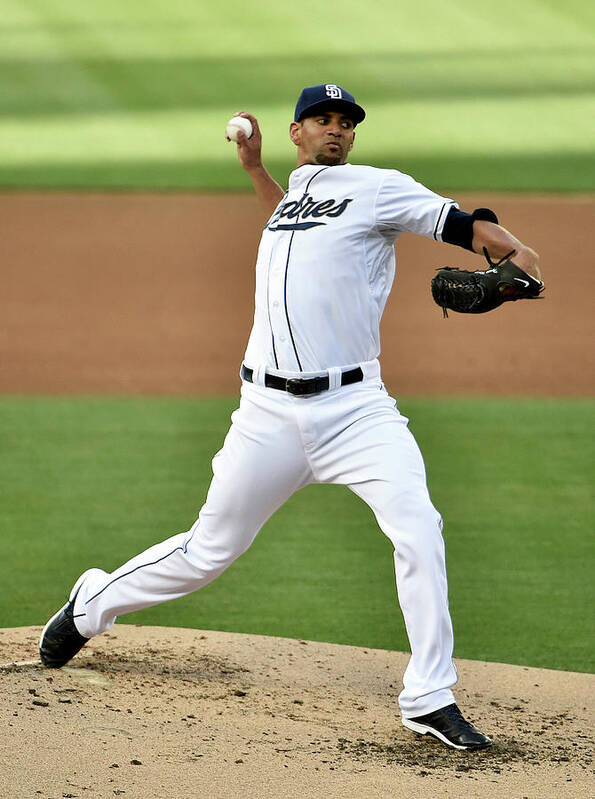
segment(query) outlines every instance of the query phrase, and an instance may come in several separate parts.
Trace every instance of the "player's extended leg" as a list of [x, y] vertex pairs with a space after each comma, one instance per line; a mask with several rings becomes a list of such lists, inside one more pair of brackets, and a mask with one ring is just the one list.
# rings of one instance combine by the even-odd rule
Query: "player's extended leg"
[[452, 661], [453, 633], [448, 604], [447, 582], [441, 517], [430, 502], [423, 459], [404, 417], [396, 410], [395, 403], [382, 389], [368, 385], [345, 392], [341, 400], [342, 412], [326, 419], [328, 442], [318, 447], [312, 461], [319, 481], [346, 484], [372, 508], [380, 526], [395, 547], [394, 559], [398, 594], [409, 638], [412, 655], [404, 677], [404, 688], [399, 698], [403, 715], [413, 717], [429, 713], [454, 701], [451, 689], [458, 678]]
[[248, 548], [264, 523], [289, 496], [310, 481], [311, 473], [303, 451], [299, 432], [291, 418], [291, 408], [285, 396], [250, 386], [243, 389], [240, 407], [232, 416], [232, 424], [221, 450], [213, 460], [213, 477], [206, 500], [198, 519], [188, 532], [173, 536], [138, 555], [110, 574], [94, 568], [83, 574], [71, 597], [74, 601], [72, 611], [76, 628], [83, 637], [88, 638], [110, 628], [117, 616], [186, 595], [210, 583]]

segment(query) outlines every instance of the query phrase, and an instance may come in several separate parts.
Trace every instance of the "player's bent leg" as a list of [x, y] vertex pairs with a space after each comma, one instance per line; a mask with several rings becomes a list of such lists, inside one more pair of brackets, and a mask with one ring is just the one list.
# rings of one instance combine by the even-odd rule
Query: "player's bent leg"
[[[288, 416], [283, 423], [283, 412], [273, 398], [249, 390], [236, 414], [222, 449], [213, 460], [213, 480], [198, 519], [190, 530], [154, 545], [110, 574], [97, 569], [91, 570], [80, 583], [77, 594], [72, 600], [72, 617], [78, 633], [85, 639], [111, 628], [117, 616], [183, 596], [210, 583], [249, 547], [263, 524], [290, 495], [310, 481], [311, 473], [303, 452], [299, 433]], [[249, 414], [241, 410], [249, 405]]]
[[[381, 528], [393, 543], [395, 570], [398, 594], [411, 647], [411, 657], [403, 678], [404, 687], [399, 699], [404, 725], [418, 734], [436, 737], [445, 744], [456, 749], [476, 750], [490, 746], [492, 741], [465, 718], [455, 703], [451, 689], [457, 681], [456, 670], [452, 661], [453, 633], [448, 603], [448, 591], [441, 517], [432, 505], [426, 486], [421, 455], [412, 436], [407, 433], [398, 449], [400, 453], [410, 451], [404, 459], [393, 456], [394, 476], [349, 486], [372, 507]], [[382, 437], [390, 441], [390, 432], [385, 430]]]
[[414, 438], [407, 427], [408, 420], [399, 414], [394, 401], [383, 391], [365, 386], [345, 397], [346, 406], [341, 423], [342, 431], [333, 437], [332, 453], [318, 452], [315, 467], [323, 481], [346, 484], [371, 507], [383, 532], [388, 536], [395, 548], [394, 561], [398, 595], [409, 638], [412, 655], [404, 677], [404, 689], [398, 699], [404, 716], [413, 717], [430, 713], [455, 702], [451, 689], [458, 677], [452, 661], [453, 633], [449, 609], [444, 544], [441, 531], [442, 522], [428, 495], [423, 459]]
[[444, 544], [441, 532], [441, 518], [430, 502], [426, 492], [412, 488], [403, 492], [396, 487], [391, 497], [384, 496], [383, 488], [373, 484], [360, 484], [351, 488], [373, 508], [380, 527], [394, 545], [394, 560], [398, 597], [406, 626], [412, 654], [403, 679], [404, 688], [398, 699], [403, 715], [411, 717], [427, 714], [455, 702], [451, 689], [458, 680], [452, 659], [453, 645], [453, 632], [449, 609]]

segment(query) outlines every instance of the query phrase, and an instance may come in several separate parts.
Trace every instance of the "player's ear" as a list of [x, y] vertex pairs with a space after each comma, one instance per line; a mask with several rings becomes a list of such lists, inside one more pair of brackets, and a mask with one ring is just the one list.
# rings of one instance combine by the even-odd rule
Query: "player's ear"
[[355, 129], [353, 132], [353, 137], [351, 142], [349, 146], [349, 151], [351, 151], [353, 147], [355, 139]]
[[299, 146], [301, 142], [301, 132], [302, 124], [299, 122], [291, 122], [289, 130], [289, 134], [292, 141], [296, 146]]

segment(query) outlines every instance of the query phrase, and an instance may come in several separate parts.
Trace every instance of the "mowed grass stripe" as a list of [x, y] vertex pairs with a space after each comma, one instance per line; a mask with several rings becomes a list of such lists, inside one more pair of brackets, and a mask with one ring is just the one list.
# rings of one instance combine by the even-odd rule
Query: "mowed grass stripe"
[[[462, 148], [469, 157], [481, 156], [489, 142], [492, 156], [517, 155], [530, 151], [531, 155], [576, 153], [584, 158], [594, 151], [589, 146], [589, 124], [595, 117], [595, 99], [553, 96], [528, 99], [464, 99], [457, 103], [439, 101], [430, 105], [419, 101], [407, 101], [397, 107], [393, 104], [367, 104], [367, 112], [371, 122], [362, 124], [356, 131], [356, 147], [352, 159], [368, 161], [415, 156], [448, 158]], [[73, 114], [67, 120], [55, 116], [47, 119], [44, 126], [49, 135], [48, 141], [39, 142], [35, 129], [27, 121], [8, 117], [0, 121], [0, 134], [4, 140], [13, 141], [11, 166], [27, 165], [54, 160], [72, 165], [97, 160], [100, 156], [125, 163], [143, 156], [146, 160], [168, 158], [174, 161], [232, 162], [236, 168], [235, 146], [225, 140], [225, 123], [233, 111], [223, 116], [219, 112], [187, 109], [113, 113]], [[289, 140], [288, 127], [292, 112], [286, 107], [266, 107], [261, 104], [253, 110], [258, 114], [264, 137], [264, 158], [295, 162], [295, 148]], [[549, 108], [558, 122], [536, 141], [530, 125], [535, 116], [546, 114]], [[502, 139], [512, 123], [506, 119], [506, 113], [513, 113], [518, 127], [515, 142]], [[578, 136], [577, 141], [570, 139], [566, 120], [576, 114], [578, 104], [584, 113], [577, 120], [573, 135]], [[492, 118], [502, 116], [503, 121], [495, 134]], [[468, 128], [460, 125], [461, 114], [468, 122]], [[61, 146], [51, 145], [62, 135]]]
[[479, 5], [472, 0], [454, 0], [447, 6], [440, 0], [422, 0], [415, 4], [376, 0], [373, 7], [363, 5], [357, 0], [344, 0], [340, 14], [314, 0], [303, 0], [299, 5], [281, 4], [271, 5], [270, 0], [255, 0], [248, 6], [240, 0], [229, 0], [223, 8], [203, 0], [190, 4], [184, 0], [126, 0], [104, 0], [82, 4], [72, 0], [4, 0], [1, 33], [5, 55], [26, 59], [37, 56], [118, 54], [128, 59], [153, 55], [166, 58], [182, 55], [277, 55], [280, 62], [300, 53], [321, 56], [342, 55], [347, 62], [352, 55], [377, 52], [439, 52], [476, 49], [492, 52], [481, 32], [489, 31], [491, 45], [498, 42], [498, 52], [521, 47], [553, 48], [588, 44], [592, 41], [595, 16], [589, 0], [527, 0], [520, 5], [516, 0], [502, 0], [497, 6]]
[[[590, 460], [593, 404], [590, 400], [448, 400], [402, 400], [400, 404], [425, 454], [432, 497], [445, 518], [452, 610], [457, 632], [457, 656], [576, 670], [593, 671], [593, 630], [589, 612], [592, 597], [592, 464]], [[3, 454], [0, 471], [4, 590], [0, 596], [0, 625], [42, 624], [83, 569], [97, 564], [109, 571], [151, 544], [190, 527], [204, 499], [211, 475], [210, 462], [225, 436], [235, 399], [57, 399], [4, 397], [0, 401], [0, 433]], [[267, 524], [251, 549], [212, 585], [184, 599], [124, 617], [126, 621], [270, 634], [404, 650], [408, 645], [395, 597], [391, 549], [368, 508], [345, 488], [314, 485], [294, 496]]]
[[339, 72], [342, 83], [360, 94], [362, 103], [377, 105], [389, 103], [393, 109], [409, 102], [455, 103], [466, 100], [485, 101], [501, 98], [508, 100], [550, 97], [572, 98], [589, 97], [594, 89], [595, 78], [591, 48], [558, 48], [547, 50], [537, 48], [522, 53], [510, 48], [487, 53], [483, 50], [403, 53], [391, 51], [354, 55], [347, 64], [338, 65], [336, 56], [321, 57], [312, 64], [304, 64], [300, 55], [270, 56], [181, 57], [132, 59], [124, 56], [97, 58], [2, 58], [2, 107], [4, 116], [41, 117], [126, 111], [215, 110], [223, 113], [242, 104], [263, 108], [280, 107], [285, 115], [291, 111], [302, 84]]
[[[129, 191], [141, 190], [178, 191], [194, 191], [198, 189], [211, 192], [227, 191], [252, 192], [252, 185], [235, 160], [235, 155], [231, 152], [229, 162], [220, 161], [161, 159], [120, 161], [108, 159], [93, 162], [60, 164], [52, 162], [14, 167], [0, 165], [0, 184], [7, 189], [41, 189]], [[487, 158], [482, 155], [473, 157], [459, 154], [447, 156], [399, 156], [397, 165], [394, 158], [378, 159], [377, 167], [398, 168], [435, 190], [443, 192], [456, 199], [462, 191], [481, 191], [502, 192], [592, 192], [595, 172], [595, 153], [567, 153], [553, 157], [549, 154], [527, 156], [518, 154]], [[266, 159], [267, 167], [276, 180], [286, 187], [289, 173], [295, 166], [295, 161]]]

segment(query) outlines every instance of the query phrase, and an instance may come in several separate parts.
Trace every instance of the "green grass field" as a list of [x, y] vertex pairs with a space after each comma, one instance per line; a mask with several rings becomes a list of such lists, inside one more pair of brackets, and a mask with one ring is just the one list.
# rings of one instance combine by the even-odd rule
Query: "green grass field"
[[[590, 489], [593, 483], [592, 446], [586, 432], [593, 427], [593, 403], [588, 400], [425, 400], [399, 402], [425, 454], [433, 500], [445, 517], [452, 613], [456, 627], [456, 656], [573, 670], [593, 671], [592, 579], [593, 525]], [[152, 543], [190, 527], [205, 496], [210, 478], [210, 460], [222, 442], [235, 401], [223, 399], [164, 399], [6, 398], [0, 398], [2, 571], [0, 626], [41, 624], [59, 606], [79, 573], [93, 564], [111, 570]], [[312, 486], [294, 496], [265, 526], [252, 548], [213, 584], [187, 598], [124, 617], [122, 621], [268, 634], [402, 650], [408, 646], [395, 595], [391, 548], [366, 506], [341, 487]]]
[[[369, 119], [359, 128], [352, 161], [402, 169], [438, 190], [553, 191], [574, 192], [595, 190], [595, 6], [586, 0], [503, 0], [495, 5], [466, 0], [343, 2], [338, 8], [305, 0], [298, 4], [231, 0], [223, 5], [182, 0], [89, 0], [0, 0], [0, 189], [32, 188], [242, 190], [250, 186], [223, 134], [225, 122], [237, 109], [251, 110], [262, 121], [265, 163], [283, 184], [296, 161], [286, 131], [301, 87], [326, 81], [346, 85], [367, 110]], [[458, 656], [577, 670], [593, 670], [592, 578], [591, 430], [594, 404], [589, 400], [406, 400], [401, 404], [425, 453], [434, 501], [444, 515]], [[234, 401], [224, 400], [4, 398], [0, 398], [0, 518], [2, 529], [0, 626], [41, 624], [61, 601], [80, 571], [94, 564], [110, 570], [152, 543], [188, 528], [197, 515], [210, 479], [210, 459], [222, 442]], [[185, 599], [126, 617], [125, 621], [260, 633], [398, 649], [408, 646], [396, 602], [390, 546], [378, 530], [370, 511], [345, 489], [313, 486], [294, 496], [264, 528], [251, 550], [211, 586]]]
[[244, 189], [249, 184], [223, 134], [226, 119], [241, 108], [257, 114], [265, 134], [264, 156], [276, 177], [284, 182], [295, 161], [286, 132], [297, 96], [303, 85], [329, 81], [348, 86], [368, 111], [368, 119], [359, 129], [352, 161], [396, 167], [437, 188], [539, 191], [590, 191], [594, 189], [595, 151], [592, 133], [595, 126], [595, 7], [587, 0], [504, 0], [494, 5], [471, 0], [376, 1], [373, 5], [346, 0], [338, 8], [305, 0], [298, 4], [231, 0], [223, 4], [177, 0], [77, 2], [73, 0], [0, 0], [0, 187], [62, 187]]

